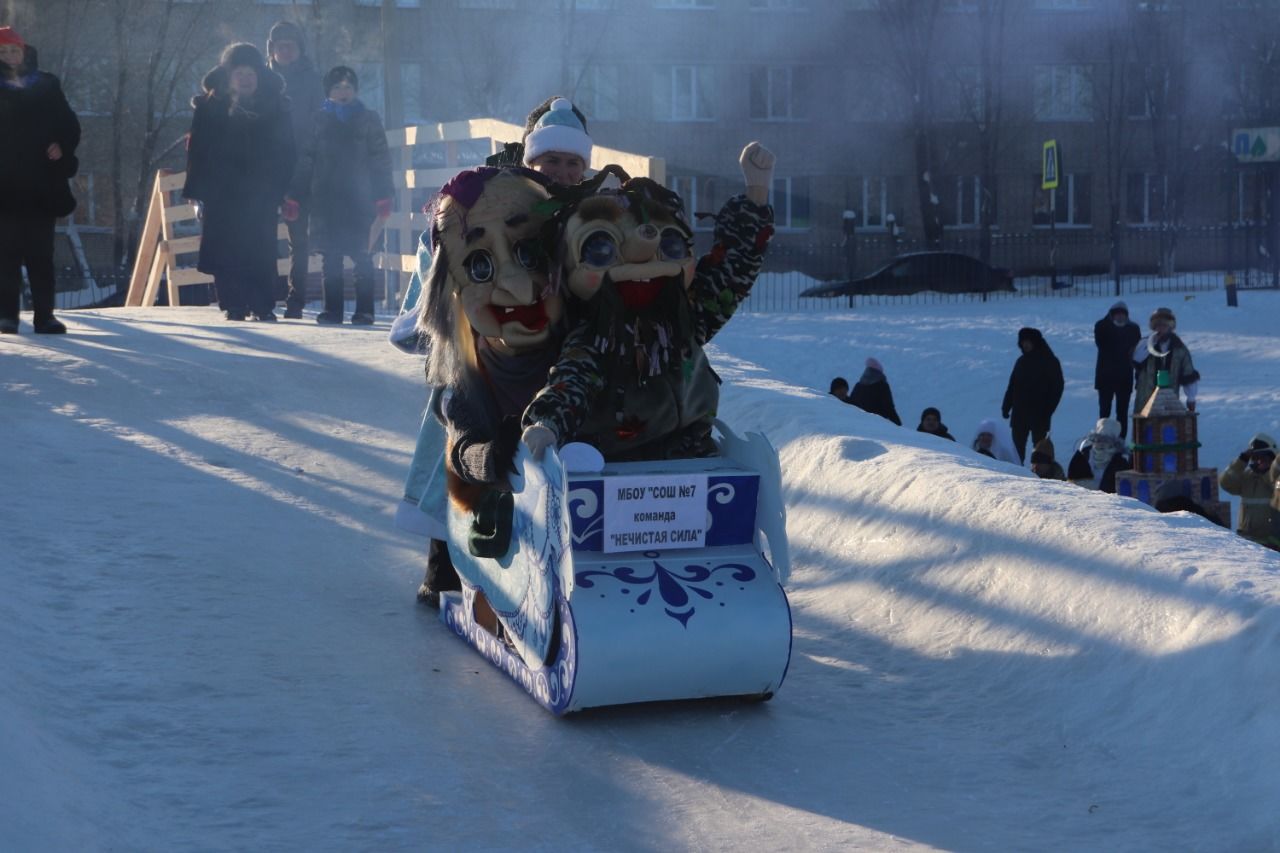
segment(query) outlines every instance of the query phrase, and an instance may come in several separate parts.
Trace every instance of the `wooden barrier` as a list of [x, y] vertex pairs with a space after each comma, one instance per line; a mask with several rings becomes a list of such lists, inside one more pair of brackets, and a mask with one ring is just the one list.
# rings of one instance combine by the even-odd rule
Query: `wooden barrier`
[[[487, 153], [501, 151], [504, 142], [522, 139], [524, 126], [491, 119], [471, 120], [414, 126], [386, 132], [393, 162], [393, 178], [399, 210], [383, 222], [383, 251], [373, 253], [373, 265], [387, 274], [386, 304], [394, 305], [415, 268], [418, 237], [429, 225], [426, 215], [414, 209], [413, 192], [437, 190], [461, 169], [480, 164], [460, 154], [461, 143], [488, 140]], [[177, 224], [198, 222], [195, 206], [174, 197], [185, 184], [185, 173], [162, 170], [157, 173], [126, 298], [126, 306], [153, 306], [162, 281], [166, 282], [169, 305], [179, 305], [178, 291], [182, 286], [212, 283], [212, 277], [180, 262], [183, 257], [192, 258], [199, 252], [200, 236], [195, 223], [182, 230], [197, 232], [177, 237]], [[595, 146], [589, 168], [595, 170], [614, 162], [631, 174], [666, 182], [664, 159]], [[442, 166], [430, 169], [413, 169], [413, 153], [419, 146], [442, 144]], [[310, 272], [321, 271], [321, 259], [313, 253], [307, 266]], [[396, 252], [386, 252], [386, 235], [397, 234]], [[278, 261], [279, 275], [288, 275], [290, 261], [286, 256]], [[278, 226], [278, 239], [287, 239], [287, 227], [283, 221]]]

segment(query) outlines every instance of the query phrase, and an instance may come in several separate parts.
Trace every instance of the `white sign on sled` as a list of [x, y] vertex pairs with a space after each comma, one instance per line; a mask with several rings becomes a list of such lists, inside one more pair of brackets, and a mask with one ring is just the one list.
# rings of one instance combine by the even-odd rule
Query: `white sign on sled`
[[707, 509], [707, 477], [700, 475], [637, 476], [617, 476], [604, 478], [603, 517], [604, 551], [610, 552], [680, 548], [702, 548], [705, 542]]

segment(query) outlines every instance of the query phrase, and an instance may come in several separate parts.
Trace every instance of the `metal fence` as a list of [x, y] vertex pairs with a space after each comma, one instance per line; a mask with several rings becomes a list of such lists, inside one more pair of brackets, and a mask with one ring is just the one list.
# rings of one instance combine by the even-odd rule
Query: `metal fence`
[[[1039, 231], [1021, 234], [992, 234], [991, 265], [1008, 269], [1014, 277], [1015, 290], [980, 294], [921, 293], [899, 296], [860, 295], [852, 297], [802, 298], [800, 292], [823, 281], [843, 281], [872, 272], [897, 255], [924, 248], [913, 240], [895, 240], [883, 233], [859, 234], [854, 252], [846, 245], [817, 245], [801, 242], [796, 235], [780, 235], [769, 249], [760, 278], [740, 311], [763, 313], [828, 312], [885, 304], [937, 304], [1038, 297], [1107, 296], [1158, 293], [1182, 293], [1223, 289], [1230, 275], [1241, 289], [1280, 288], [1280, 257], [1265, 250], [1265, 235], [1260, 227], [1182, 230], [1125, 229], [1117, 245], [1118, 275], [1111, 272], [1112, 243], [1107, 235], [1088, 230]], [[57, 307], [64, 310], [123, 304], [129, 271], [101, 266], [84, 271], [60, 258]], [[977, 237], [947, 234], [942, 249], [979, 258], [981, 248]]]
[[[847, 244], [822, 246], [789, 243], [785, 234], [770, 246], [759, 282], [740, 310], [751, 312], [828, 312], [881, 304], [934, 304], [1011, 299], [1026, 297], [1120, 296], [1149, 293], [1181, 293], [1223, 289], [1230, 275], [1240, 288], [1280, 288], [1280, 259], [1265, 250], [1265, 233], [1257, 227], [1191, 229], [1123, 229], [1114, 247], [1108, 234], [1082, 229], [991, 235], [990, 265], [1010, 271], [1016, 290], [981, 294], [924, 292], [910, 295], [860, 295], [849, 297], [799, 297], [800, 292], [822, 282], [845, 281], [871, 273], [896, 256], [926, 248], [914, 240], [896, 240], [885, 234], [857, 235], [854, 249]], [[977, 236], [948, 234], [941, 249], [980, 258], [981, 247]], [[1112, 270], [1113, 252], [1117, 262]]]

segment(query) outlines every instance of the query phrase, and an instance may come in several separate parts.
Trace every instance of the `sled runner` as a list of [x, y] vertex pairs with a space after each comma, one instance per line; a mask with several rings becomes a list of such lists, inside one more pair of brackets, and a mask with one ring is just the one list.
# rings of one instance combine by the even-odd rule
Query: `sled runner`
[[556, 715], [593, 707], [637, 702], [735, 695], [768, 698], [781, 686], [790, 660], [791, 616], [783, 588], [789, 564], [780, 471], [775, 451], [760, 433], [739, 437], [718, 421], [719, 458], [603, 464], [603, 469], [566, 471], [560, 457], [550, 449], [539, 464], [521, 445], [511, 480], [514, 500], [509, 547], [498, 559], [473, 556], [476, 517], [449, 505], [448, 545], [464, 589], [441, 596], [441, 620]]

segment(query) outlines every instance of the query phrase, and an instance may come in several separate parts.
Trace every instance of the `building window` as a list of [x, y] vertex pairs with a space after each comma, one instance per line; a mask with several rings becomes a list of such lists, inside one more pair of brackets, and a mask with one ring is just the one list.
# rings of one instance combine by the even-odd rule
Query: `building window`
[[1091, 76], [1087, 65], [1041, 65], [1034, 68], [1034, 110], [1036, 119], [1042, 121], [1069, 121], [1086, 120], [1092, 117], [1092, 97]]
[[883, 230], [887, 227], [888, 217], [891, 212], [890, 204], [889, 181], [882, 177], [864, 177], [856, 180], [860, 198], [859, 227], [872, 230]]
[[1091, 176], [1087, 174], [1071, 174], [1063, 175], [1056, 190], [1041, 190], [1042, 177], [1038, 173], [1033, 176], [1034, 186], [1033, 227], [1046, 228], [1052, 223], [1059, 227], [1091, 227]]
[[805, 69], [788, 66], [762, 66], [752, 68], [750, 72], [750, 118], [754, 120], [783, 121], [799, 119], [803, 115], [798, 96]]
[[1126, 180], [1126, 214], [1128, 222], [1139, 225], [1149, 225], [1158, 224], [1163, 221], [1167, 196], [1167, 180], [1165, 176], [1149, 173], [1128, 173]]
[[947, 227], [966, 228], [977, 227], [980, 222], [982, 194], [981, 182], [979, 176], [940, 176], [933, 189], [939, 200], [941, 222]]
[[616, 121], [620, 119], [619, 96], [619, 81], [620, 75], [618, 66], [592, 65], [575, 67], [573, 71], [576, 82], [572, 98], [574, 103], [586, 116], [589, 124], [594, 121]]
[[1265, 222], [1266, 184], [1264, 172], [1255, 170], [1237, 170], [1234, 175], [1232, 190], [1233, 200], [1232, 207], [1236, 225], [1253, 225]]
[[770, 194], [769, 202], [774, 208], [775, 226], [781, 229], [806, 229], [811, 226], [810, 211], [809, 180], [807, 177], [774, 178]]
[[655, 69], [653, 78], [655, 111], [655, 118], [664, 121], [696, 121], [711, 120], [715, 118], [715, 90], [713, 69], [709, 66], [682, 65]]

